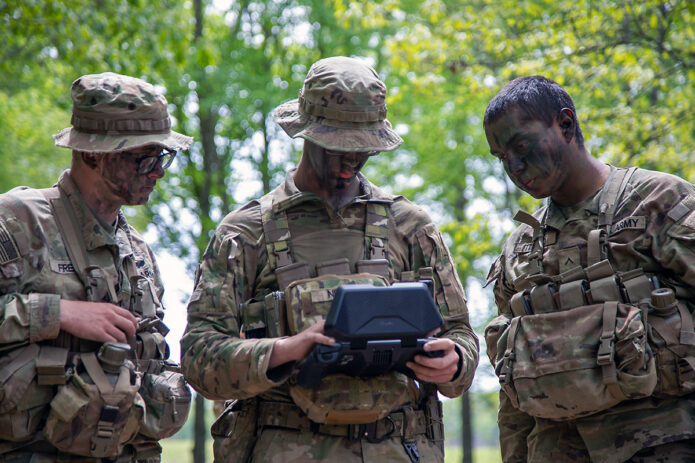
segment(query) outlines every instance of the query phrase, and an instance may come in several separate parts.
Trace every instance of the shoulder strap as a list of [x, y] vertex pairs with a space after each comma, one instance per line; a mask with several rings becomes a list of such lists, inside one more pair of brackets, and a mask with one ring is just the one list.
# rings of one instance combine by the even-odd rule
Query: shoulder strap
[[597, 228], [589, 232], [587, 244], [587, 257], [588, 265], [595, 264], [602, 260], [607, 258], [607, 252], [605, 246], [605, 240], [610, 233], [614, 218], [618, 205], [620, 199], [627, 186], [629, 180], [637, 168], [633, 167], [628, 169], [618, 168], [614, 169], [610, 174], [599, 197], [599, 212]]
[[266, 195], [259, 200], [260, 204], [262, 224], [268, 257], [270, 268], [272, 270], [289, 265], [293, 263], [290, 246], [290, 234], [287, 216], [285, 210], [275, 214], [272, 209], [272, 196]]
[[634, 167], [627, 169], [618, 168], [612, 171], [607, 180], [599, 199], [599, 212], [598, 227], [604, 227], [607, 234], [610, 234], [610, 228], [612, 224], [615, 213], [617, 209], [619, 200], [627, 186], [629, 180], [637, 168]]
[[[40, 190], [52, 206], [59, 232], [64, 242], [69, 257], [78, 276], [82, 282], [86, 289], [90, 290], [92, 277], [86, 249], [79, 230], [76, 225], [78, 221], [73, 209], [72, 205], [63, 191], [58, 187]], [[117, 295], [113, 283], [110, 279], [106, 278], [110, 295], [112, 301], [117, 301]]]
[[365, 235], [365, 258], [371, 260], [386, 259], [388, 254], [388, 220], [389, 208], [387, 204], [379, 202], [369, 201], [366, 206]]

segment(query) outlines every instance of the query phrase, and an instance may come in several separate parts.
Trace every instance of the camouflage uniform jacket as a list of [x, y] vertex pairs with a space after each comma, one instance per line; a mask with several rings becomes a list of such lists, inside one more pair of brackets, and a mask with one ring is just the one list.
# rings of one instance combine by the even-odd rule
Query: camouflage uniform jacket
[[[259, 395], [265, 399], [289, 401], [286, 383], [293, 366], [292, 362], [268, 371], [269, 357], [277, 338], [247, 339], [242, 338], [240, 304], [253, 299], [262, 300], [265, 294], [278, 289], [277, 281], [269, 266], [263, 233], [259, 200], [254, 200], [226, 216], [217, 229], [202, 259], [188, 309], [188, 325], [182, 339], [182, 364], [186, 378], [203, 395], [212, 399], [248, 398]], [[289, 171], [284, 183], [270, 193], [274, 208], [286, 209], [292, 239], [306, 233], [323, 233], [342, 229], [365, 230], [365, 202], [374, 199], [390, 201], [388, 255], [393, 272], [398, 279], [402, 272], [428, 266], [433, 267], [437, 292], [436, 301], [446, 322], [444, 335], [457, 343], [463, 361], [460, 374], [450, 383], [438, 384], [439, 391], [448, 396], [460, 395], [471, 383], [478, 358], [478, 341], [470, 326], [463, 290], [442, 237], [425, 212], [402, 197], [388, 195], [370, 184], [363, 176], [359, 177], [363, 194], [337, 212], [317, 195], [299, 191], [293, 181], [294, 171]], [[315, 243], [320, 248], [320, 234]], [[341, 249], [341, 253], [347, 255], [349, 250]]]
[[[692, 394], [678, 399], [661, 400], [652, 398], [624, 402], [608, 410], [562, 424], [574, 429], [576, 439], [570, 446], [555, 430], [561, 423], [530, 416], [514, 408], [502, 390], [498, 421], [504, 462], [550, 461], [554, 450], [568, 455], [574, 445], [584, 446], [595, 462], [623, 462], [642, 448], [677, 440], [695, 438], [695, 398]], [[608, 242], [608, 258], [616, 271], [626, 271], [640, 267], [648, 274], [657, 276], [662, 285], [673, 288], [678, 298], [686, 302], [692, 313], [695, 305], [695, 188], [689, 183], [669, 174], [638, 169], [632, 176], [618, 204]], [[547, 210], [545, 240], [542, 261], [544, 273], [557, 275], [580, 263], [585, 268], [587, 259], [587, 237], [590, 230], [596, 228], [600, 191], [584, 201], [570, 207], [560, 207], [551, 201], [533, 215], [540, 221]], [[509, 237], [500, 256], [491, 269], [488, 282], [496, 280], [494, 291], [499, 313], [512, 317], [509, 302], [514, 293], [527, 288], [523, 277], [530, 272], [527, 243], [532, 243], [532, 228], [522, 223]], [[488, 346], [488, 355], [494, 355], [495, 346]], [[658, 423], [657, 427], [644, 423]]]
[[[50, 204], [39, 190], [22, 187], [18, 187], [0, 196], [0, 351], [32, 343], [48, 344], [67, 348], [72, 351], [96, 351], [100, 344], [80, 339], [60, 330], [60, 300], [86, 300], [86, 290], [73, 267], [62, 239]], [[67, 171], [61, 176], [57, 184], [68, 196], [75, 213], [90, 262], [102, 268], [107, 278], [113, 279], [120, 300], [112, 302], [128, 309], [130, 302], [130, 282], [125, 270], [125, 260], [133, 260], [138, 273], [154, 283], [157, 299], [154, 303], [159, 307], [163, 289], [152, 251], [134, 229], [128, 225], [123, 214], [119, 213], [116, 229], [98, 220], [85, 203]], [[0, 440], [0, 454], [5, 445]]]

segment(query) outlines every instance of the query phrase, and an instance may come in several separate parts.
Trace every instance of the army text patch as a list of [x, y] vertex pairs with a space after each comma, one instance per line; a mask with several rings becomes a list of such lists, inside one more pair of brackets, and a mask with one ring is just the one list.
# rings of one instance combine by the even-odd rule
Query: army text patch
[[612, 226], [611, 235], [618, 233], [626, 229], [631, 229], [642, 230], [646, 229], [646, 218], [643, 216], [631, 216], [623, 219], [616, 223]]
[[0, 265], [3, 265], [19, 259], [20, 255], [16, 242], [8, 230], [3, 220], [0, 219]]
[[56, 273], [62, 274], [75, 273], [75, 270], [71, 261], [67, 260], [63, 261], [64, 260], [55, 260], [51, 259], [50, 264], [51, 270]]

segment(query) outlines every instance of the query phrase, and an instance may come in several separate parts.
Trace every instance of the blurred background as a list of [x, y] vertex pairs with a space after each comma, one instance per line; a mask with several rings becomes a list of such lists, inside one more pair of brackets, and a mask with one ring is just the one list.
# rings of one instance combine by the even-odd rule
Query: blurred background
[[[573, 96], [589, 150], [600, 159], [618, 166], [636, 165], [695, 179], [695, 3], [691, 0], [553, 1], [535, 0], [376, 0], [365, 2], [342, 0], [159, 0], [0, 0], [0, 192], [21, 185], [49, 187], [70, 163], [70, 151], [54, 147], [51, 135], [70, 124], [70, 83], [80, 75], [108, 71], [131, 75], [165, 87], [176, 130], [196, 138], [191, 151], [179, 154], [146, 207], [126, 209], [130, 222], [142, 232], [157, 254], [166, 287], [167, 318], [173, 358], [179, 359], [179, 339], [185, 326], [185, 308], [198, 258], [215, 226], [227, 212], [275, 187], [298, 161], [300, 143], [292, 142], [273, 121], [270, 113], [279, 104], [295, 97], [312, 62], [336, 54], [369, 60], [388, 86], [388, 117], [406, 142], [398, 150], [372, 158], [364, 170], [368, 178], [388, 191], [404, 195], [426, 208], [445, 234], [468, 297], [472, 324], [481, 338], [481, 362], [473, 388], [461, 399], [445, 400], [446, 462], [500, 462], [496, 428], [497, 382], [486, 357], [482, 333], [486, 322], [497, 313], [489, 288], [483, 288], [488, 269], [513, 225], [511, 218], [517, 209], [532, 210], [538, 202], [515, 189], [489, 151], [481, 125], [486, 103], [513, 77], [540, 73], [562, 84]], [[209, 427], [214, 418], [211, 404], [198, 398], [185, 428], [164, 443], [164, 462], [211, 462]]]

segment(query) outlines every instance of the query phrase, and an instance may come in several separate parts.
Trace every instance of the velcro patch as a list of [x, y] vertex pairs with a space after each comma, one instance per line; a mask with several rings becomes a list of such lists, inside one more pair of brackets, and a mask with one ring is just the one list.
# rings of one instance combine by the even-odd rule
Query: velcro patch
[[50, 267], [52, 271], [56, 273], [63, 274], [75, 273], [74, 267], [71, 261], [67, 260], [63, 261], [64, 260], [50, 260]]
[[646, 220], [645, 216], [631, 216], [623, 219], [613, 225], [611, 231], [611, 235], [613, 235], [627, 229], [631, 229], [642, 230], [646, 229]]
[[533, 248], [533, 242], [520, 242], [515, 245], [514, 252], [517, 254], [522, 254], [531, 252]]
[[325, 288], [323, 289], [315, 290], [311, 291], [310, 296], [312, 303], [327, 302], [332, 300], [334, 296], [334, 290], [329, 289]]
[[15, 239], [9, 231], [4, 221], [0, 218], [0, 266], [17, 260], [21, 257]]

